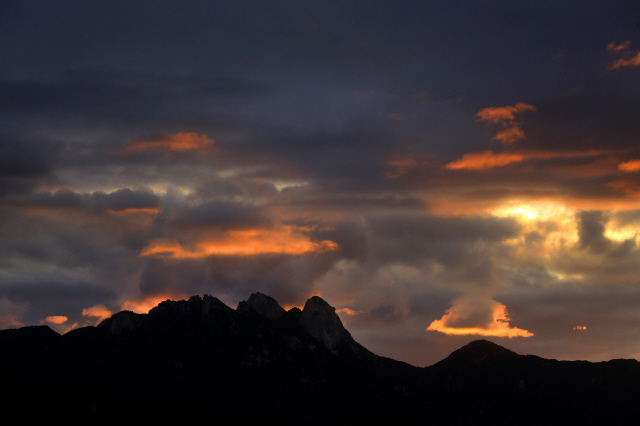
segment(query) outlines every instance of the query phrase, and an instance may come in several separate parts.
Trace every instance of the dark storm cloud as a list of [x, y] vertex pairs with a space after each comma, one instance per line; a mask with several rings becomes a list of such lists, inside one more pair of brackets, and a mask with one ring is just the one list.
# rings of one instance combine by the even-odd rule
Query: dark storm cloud
[[157, 208], [159, 204], [158, 196], [145, 192], [133, 191], [127, 188], [115, 191], [109, 194], [98, 192], [91, 195], [87, 201], [87, 209], [90, 211], [104, 211], [108, 210], [117, 211], [121, 211], [129, 209], [134, 209]]
[[[250, 115], [261, 122], [285, 120], [289, 129], [320, 122], [343, 125], [356, 117], [370, 117], [357, 126], [363, 129], [381, 121], [377, 115], [399, 113], [398, 109], [379, 111], [399, 96], [409, 99], [422, 91], [447, 91], [434, 97], [438, 102], [485, 89], [512, 84], [523, 90], [528, 74], [552, 76], [557, 72], [532, 66], [556, 54], [558, 49], [548, 33], [551, 29], [572, 37], [581, 22], [570, 10], [557, 5], [553, 10], [532, 6], [517, 6], [506, 2], [488, 6], [466, 2], [455, 8], [420, 2], [407, 2], [401, 6], [384, 3], [344, 2], [305, 3], [281, 2], [276, 6], [252, 1], [250, 5], [193, 3], [188, 7], [165, 6], [148, 8], [141, 3], [126, 4], [127, 14], [119, 12], [124, 3], [106, 5], [29, 2], [28, 6], [8, 11], [14, 18], [4, 39], [11, 62], [6, 64], [7, 103], [15, 108], [29, 102], [48, 114], [66, 110], [121, 121], [141, 120], [148, 123], [152, 116], [165, 125], [194, 126], [191, 116], [196, 113], [200, 126], [206, 121], [198, 109], [210, 110], [209, 94], [243, 98], [244, 104], [223, 102], [208, 119], [217, 120], [220, 115]], [[401, 127], [389, 119], [388, 129], [402, 129], [413, 142], [426, 130], [454, 121], [454, 114], [426, 117], [429, 127], [411, 124], [415, 108], [409, 108]], [[373, 106], [344, 96], [345, 86], [349, 92], [387, 93], [385, 102]], [[259, 78], [275, 90], [258, 102], [245, 100], [244, 95], [263, 92], [263, 84], [247, 77], [263, 69]], [[37, 75], [37, 64], [48, 63], [47, 79]], [[541, 49], [521, 49], [523, 42], [531, 43], [532, 35]], [[590, 13], [608, 12], [607, 6], [590, 5]], [[505, 80], [504, 68], [522, 78]], [[534, 31], [540, 22], [547, 22], [546, 32]], [[484, 67], [480, 72], [468, 73], [469, 65]], [[471, 117], [483, 105], [478, 105], [467, 111]], [[354, 147], [360, 142], [346, 140], [343, 145]], [[492, 51], [508, 51], [509, 55], [492, 55]], [[50, 83], [50, 75], [59, 75], [58, 82]], [[451, 133], [459, 124], [445, 126]], [[538, 94], [540, 85], [530, 83]], [[437, 131], [439, 140], [448, 134]], [[27, 74], [19, 80], [13, 74]], [[436, 109], [427, 114], [443, 114]], [[468, 33], [484, 35], [469, 38]]]
[[438, 262], [455, 272], [458, 280], [481, 281], [491, 279], [494, 275], [495, 265], [490, 261], [491, 256], [497, 255], [492, 248], [505, 239], [519, 237], [522, 228], [513, 218], [440, 218], [425, 214], [419, 215], [413, 214], [399, 215], [365, 216], [359, 221], [347, 221], [335, 224], [331, 229], [321, 229], [309, 233], [316, 239], [328, 239], [339, 244], [340, 250], [325, 255], [358, 262], [364, 268], [358, 272], [366, 278], [374, 275], [380, 268], [397, 263], [422, 267], [425, 262], [434, 261]]
[[51, 208], [62, 208], [83, 210], [89, 213], [97, 213], [110, 211], [115, 212], [120, 212], [131, 209], [157, 209], [160, 205], [158, 197], [148, 192], [138, 191], [134, 191], [128, 188], [124, 188], [111, 193], [97, 192], [90, 194], [77, 193], [73, 191], [66, 189], [59, 190], [54, 193], [40, 193], [34, 194], [26, 198], [18, 198], [14, 200], [17, 205], [42, 207]]
[[116, 300], [116, 293], [112, 290], [89, 283], [75, 280], [69, 277], [50, 275], [9, 275], [3, 274], [0, 283], [0, 298], [4, 298], [14, 303], [26, 303], [28, 311], [25, 319], [29, 322], [37, 323], [48, 315], [64, 315], [69, 317], [72, 321], [80, 319], [82, 310], [99, 303], [108, 304]]
[[306, 300], [313, 288], [314, 281], [324, 275], [333, 265], [335, 259], [334, 254], [330, 253], [314, 253], [295, 256], [268, 255], [257, 255], [249, 262], [239, 257], [213, 256], [206, 259], [216, 283], [216, 288], [228, 294], [243, 298], [255, 289], [271, 294], [283, 304], [298, 304]]
[[333, 257], [326, 253], [316, 253], [296, 256], [273, 254], [259, 254], [248, 257], [236, 256], [213, 255], [203, 259], [192, 260], [176, 259], [149, 259], [145, 264], [140, 283], [140, 290], [146, 296], [178, 294], [184, 295], [209, 293], [222, 295], [233, 300], [245, 300], [248, 294], [258, 291], [273, 295], [280, 303], [285, 305], [304, 302], [312, 289], [313, 282], [327, 272], [333, 266]]
[[430, 216], [390, 216], [382, 218], [374, 218], [370, 220], [372, 229], [380, 238], [397, 239], [418, 239], [426, 241], [449, 241], [462, 240], [471, 241], [479, 239], [491, 241], [496, 241], [517, 236], [521, 231], [521, 227], [513, 218], [474, 218], [470, 219], [456, 218], [442, 218]]
[[[22, 207], [14, 206], [0, 209], [0, 219], [4, 226], [0, 228], [0, 262], [2, 270], [17, 272], [23, 270], [26, 275], [38, 274], [55, 267], [67, 270], [71, 276], [77, 275], [80, 271], [89, 272], [90, 279], [83, 275], [83, 279], [105, 284], [114, 289], [122, 287], [138, 267], [137, 250], [128, 239], [137, 236], [144, 241], [154, 236], [151, 229], [147, 229], [136, 220], [130, 223], [125, 215], [87, 215], [84, 209], [60, 209], [52, 208], [26, 209]], [[141, 223], [149, 223], [147, 219]]]
[[139, 285], [141, 292], [145, 295], [160, 295], [164, 296], [178, 293], [186, 296], [193, 294], [202, 294], [208, 292], [212, 286], [211, 277], [206, 264], [203, 260], [148, 259], [143, 270]]
[[204, 76], [196, 77], [167, 76], [151, 73], [139, 73], [116, 70], [111, 71], [95, 70], [73, 70], [60, 75], [59, 81], [0, 81], [0, 111], [4, 114], [15, 117], [26, 116], [32, 117], [37, 116], [68, 118], [79, 115], [85, 118], [114, 121], [134, 119], [148, 121], [152, 118], [167, 118], [170, 114], [175, 121], [175, 114], [182, 115], [186, 119], [200, 108], [205, 108], [213, 102], [233, 97], [244, 97], [263, 94], [264, 88], [251, 81], [228, 77], [213, 78]]
[[459, 295], [459, 293], [449, 290], [439, 289], [438, 290], [415, 292], [417, 293], [412, 294], [407, 306], [408, 310], [408, 315], [427, 319], [428, 320], [439, 317], [450, 305], [453, 298]]
[[611, 241], [604, 236], [605, 226], [610, 219], [604, 215], [602, 211], [582, 211], [577, 213], [577, 218], [579, 242], [580, 248], [584, 249], [588, 248], [597, 254], [605, 251], [611, 246]]
[[355, 311], [347, 309], [343, 309], [338, 313], [342, 313], [344, 319], [351, 330], [365, 329], [373, 327], [382, 328], [393, 328], [405, 321], [406, 313], [403, 307], [387, 303], [382, 303], [366, 311]]
[[628, 210], [626, 211], [617, 212], [612, 216], [623, 225], [634, 224], [640, 222], [640, 210]]
[[629, 90], [618, 95], [585, 93], [581, 94], [575, 94], [543, 100], [536, 102], [537, 112], [529, 116], [525, 122], [524, 127], [528, 140], [521, 145], [549, 150], [565, 150], [599, 148], [633, 150], [637, 149], [634, 143], [640, 130], [640, 124], [637, 119], [640, 114], [640, 102]]
[[0, 196], [11, 194], [20, 194], [28, 192], [44, 181], [53, 179], [53, 172], [47, 160], [47, 156], [51, 156], [56, 150], [52, 147], [23, 140], [5, 134], [0, 136]]
[[191, 228], [189, 229], [206, 228], [237, 229], [247, 228], [262, 227], [270, 225], [272, 221], [264, 210], [255, 206], [221, 201], [214, 201], [193, 207], [183, 212], [172, 221], [170, 225], [180, 229]]

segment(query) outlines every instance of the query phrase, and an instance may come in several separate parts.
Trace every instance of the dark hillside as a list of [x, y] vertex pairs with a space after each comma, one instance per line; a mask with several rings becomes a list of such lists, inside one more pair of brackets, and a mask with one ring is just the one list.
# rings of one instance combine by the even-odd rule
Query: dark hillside
[[603, 363], [556, 361], [516, 353], [483, 339], [472, 342], [431, 367], [420, 368], [375, 355], [357, 343], [342, 324], [333, 307], [317, 296], [308, 300], [302, 311], [296, 308], [286, 311], [271, 297], [257, 293], [233, 310], [212, 296], [193, 297], [186, 301], [165, 301], [146, 314], [121, 311], [95, 327], [79, 328], [61, 336], [45, 326], [0, 331], [0, 373], [3, 386], [13, 391], [2, 402], [3, 412], [19, 412], [27, 416], [64, 416], [68, 419], [114, 420], [125, 418], [187, 419], [205, 411], [221, 421], [304, 422], [308, 424], [396, 423], [417, 424], [556, 424], [590, 420], [623, 421], [631, 415], [640, 391], [640, 364], [634, 360], [616, 360]]

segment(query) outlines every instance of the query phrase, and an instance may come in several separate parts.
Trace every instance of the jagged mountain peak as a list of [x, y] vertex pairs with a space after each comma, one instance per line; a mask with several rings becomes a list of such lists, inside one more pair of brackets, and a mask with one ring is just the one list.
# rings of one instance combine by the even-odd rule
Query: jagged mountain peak
[[344, 327], [334, 308], [325, 301], [320, 296], [314, 296], [307, 300], [300, 316], [299, 325], [310, 335], [322, 343], [329, 349], [334, 351], [340, 347], [345, 348], [351, 352], [361, 352], [364, 348], [357, 344], [350, 334]]
[[188, 300], [172, 301], [174, 300], [166, 300], [162, 302], [157, 306], [148, 311], [151, 315], [169, 312], [179, 312], [183, 314], [188, 314], [188, 313], [205, 316], [209, 316], [216, 311], [232, 311], [232, 309], [230, 308], [217, 298], [206, 294], [202, 298], [198, 295], [191, 296]]
[[276, 300], [269, 296], [259, 292], [251, 294], [248, 300], [240, 302], [236, 310], [238, 313], [242, 314], [249, 311], [253, 311], [271, 320], [275, 320], [286, 314], [286, 310], [280, 306]]
[[187, 300], [172, 301], [166, 300], [150, 310], [148, 314], [138, 314], [131, 311], [122, 311], [101, 322], [98, 327], [106, 330], [112, 334], [135, 333], [142, 329], [148, 330], [152, 329], [168, 331], [168, 327], [176, 332], [182, 333], [194, 327], [206, 327], [208, 333], [214, 332], [226, 335], [236, 335], [241, 332], [242, 324], [250, 324], [245, 321], [268, 321], [275, 330], [283, 331], [282, 327], [291, 327], [314, 339], [323, 346], [334, 353], [357, 355], [358, 357], [374, 355], [353, 340], [351, 335], [344, 327], [334, 307], [318, 296], [314, 296], [307, 300], [303, 310], [294, 307], [288, 312], [280, 306], [275, 299], [262, 293], [257, 292], [250, 295], [248, 300], [240, 302], [235, 311], [216, 298], [208, 295], [191, 297]]

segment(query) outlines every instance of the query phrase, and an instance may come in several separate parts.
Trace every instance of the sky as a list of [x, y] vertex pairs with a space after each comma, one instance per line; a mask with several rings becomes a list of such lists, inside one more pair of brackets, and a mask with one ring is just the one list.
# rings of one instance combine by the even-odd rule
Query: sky
[[636, 1], [382, 1], [324, 0], [108, 1], [2, 1], [0, 5], [0, 328], [47, 324], [60, 333], [94, 324], [123, 309], [144, 313], [163, 300], [210, 294], [234, 308], [254, 291], [269, 294], [285, 308], [300, 307], [315, 294], [332, 304], [355, 339], [373, 352], [421, 366], [431, 365], [470, 341], [485, 338], [520, 353], [560, 359], [640, 358], [640, 4]]

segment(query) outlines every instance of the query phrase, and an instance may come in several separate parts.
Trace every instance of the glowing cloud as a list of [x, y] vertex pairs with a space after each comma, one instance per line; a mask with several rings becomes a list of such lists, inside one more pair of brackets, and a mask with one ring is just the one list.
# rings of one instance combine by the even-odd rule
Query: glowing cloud
[[622, 55], [626, 55], [630, 59], [620, 58], [618, 59], [608, 66], [607, 69], [610, 71], [625, 67], [633, 67], [640, 66], [640, 51], [636, 52], [635, 56], [629, 57], [629, 49], [630, 41], [626, 41], [618, 45], [611, 43], [607, 45], [607, 49], [617, 54]]
[[134, 299], [126, 301], [121, 305], [121, 310], [125, 310], [132, 311], [139, 314], [145, 314], [165, 300], [173, 299], [174, 300], [181, 298], [179, 297], [174, 297], [162, 295], [160, 296], [152, 296], [140, 299]]
[[359, 311], [356, 311], [349, 308], [342, 308], [336, 310], [337, 313], [341, 313], [350, 316], [354, 316], [363, 312]]
[[67, 322], [68, 318], [65, 316], [49, 316], [44, 319], [40, 321], [41, 323], [62, 324]]
[[627, 172], [635, 172], [640, 171], [640, 160], [629, 160], [631, 161], [624, 162], [619, 164], [618, 167], [619, 170]]
[[482, 109], [477, 113], [478, 121], [481, 121], [498, 124], [506, 122], [510, 122], [515, 120], [515, 114], [527, 111], [534, 111], [538, 110], [534, 106], [522, 103], [518, 103], [513, 106], [497, 107], [490, 107]]
[[640, 66], [640, 52], [638, 52], [635, 56], [628, 60], [621, 58], [615, 61], [615, 62], [608, 66], [607, 70], [613, 70], [625, 67], [635, 67]]
[[95, 323], [96, 324], [100, 323], [103, 320], [108, 318], [112, 315], [111, 311], [107, 309], [104, 305], [99, 304], [85, 309], [83, 309], [82, 313], [83, 317], [91, 317], [96, 318]]
[[24, 323], [19, 319], [18, 315], [9, 313], [7, 314], [0, 314], [0, 329], [4, 329], [24, 326]]
[[65, 328], [64, 329], [62, 332], [62, 334], [64, 334], [76, 328], [79, 324], [78, 322], [74, 323], [72, 325]]
[[468, 153], [463, 155], [462, 159], [446, 164], [445, 168], [454, 170], [458, 169], [479, 170], [504, 166], [515, 162], [519, 162], [525, 159], [524, 154], [512, 153], [495, 153], [491, 151], [483, 151], [485, 152], [473, 153]]
[[477, 113], [477, 121], [489, 124], [496, 124], [501, 126], [505, 129], [496, 134], [493, 139], [501, 141], [503, 144], [508, 145], [518, 140], [525, 138], [524, 132], [520, 126], [521, 122], [516, 119], [516, 114], [528, 111], [536, 111], [537, 109], [531, 105], [522, 103], [518, 103], [512, 106], [484, 108]]
[[395, 179], [407, 174], [418, 167], [426, 164], [426, 156], [422, 154], [406, 154], [404, 155], [396, 155], [386, 160], [385, 164], [396, 169], [395, 172], [387, 171], [383, 173], [386, 178]]
[[462, 158], [445, 165], [446, 169], [456, 170], [458, 169], [479, 170], [505, 166], [509, 164], [529, 160], [543, 159], [564, 158], [569, 158], [592, 157], [611, 153], [608, 151], [592, 150], [584, 151], [567, 151], [563, 152], [541, 151], [519, 152], [509, 152], [495, 153], [492, 151], [488, 150], [481, 152], [464, 154]]
[[450, 335], [475, 335], [499, 337], [530, 337], [534, 335], [528, 331], [510, 326], [506, 306], [493, 300], [481, 300], [477, 301], [470, 297], [462, 297], [455, 300], [452, 306], [440, 320], [436, 320], [431, 323], [427, 329], [429, 331], [436, 331]]
[[524, 132], [520, 127], [514, 126], [506, 129], [497, 133], [493, 138], [493, 139], [501, 141], [503, 144], [508, 145], [521, 139], [524, 139]]
[[172, 134], [162, 131], [157, 133], [153, 137], [146, 139], [136, 139], [129, 141], [124, 150], [125, 154], [138, 154], [144, 152], [162, 152], [166, 156], [170, 156], [175, 153], [195, 152], [199, 153], [214, 152], [218, 150], [214, 140], [205, 135], [200, 135], [193, 132], [181, 132], [176, 134]]
[[627, 50], [630, 44], [630, 40], [628, 40], [618, 45], [611, 43], [607, 45], [607, 50], [618, 52]]
[[242, 230], [231, 230], [224, 233], [221, 237], [213, 239], [204, 239], [188, 246], [174, 240], [157, 239], [150, 242], [141, 252], [140, 256], [149, 256], [179, 258], [200, 258], [212, 255], [224, 255], [247, 256], [262, 254], [276, 254], [299, 255], [311, 252], [321, 252], [337, 250], [339, 246], [335, 242], [327, 240], [316, 242], [310, 241], [304, 234], [297, 232], [292, 226], [283, 226], [277, 229], [267, 230], [262, 229]]

